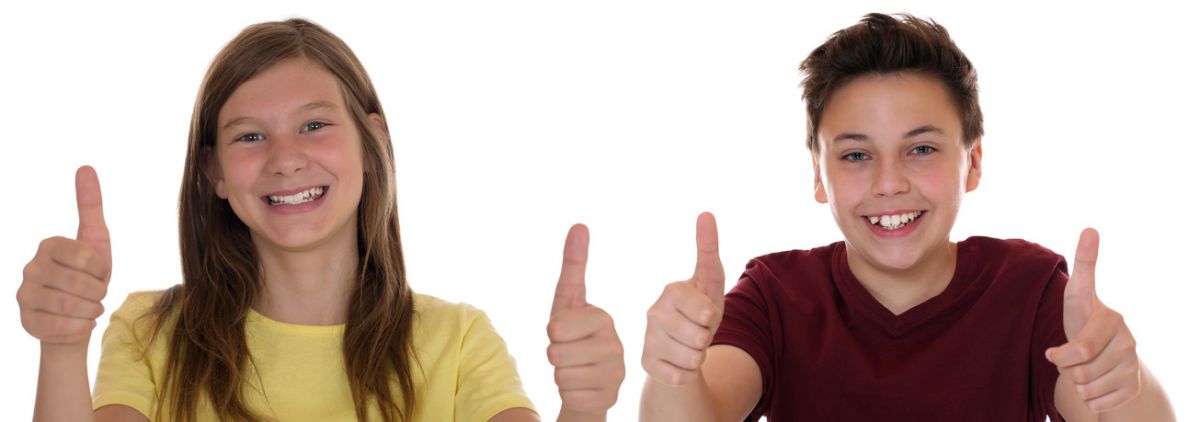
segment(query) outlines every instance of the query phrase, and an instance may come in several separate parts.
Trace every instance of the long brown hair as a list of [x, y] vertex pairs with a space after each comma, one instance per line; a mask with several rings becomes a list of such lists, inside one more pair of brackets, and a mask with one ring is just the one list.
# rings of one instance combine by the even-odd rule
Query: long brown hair
[[208, 399], [220, 420], [256, 421], [266, 419], [247, 408], [244, 395], [256, 392], [247, 383], [251, 363], [244, 328], [248, 310], [263, 287], [261, 267], [246, 225], [236, 216], [227, 202], [218, 198], [204, 171], [213, 152], [219, 110], [238, 86], [260, 72], [286, 59], [301, 57], [323, 67], [339, 80], [345, 101], [363, 141], [364, 185], [357, 215], [358, 260], [355, 289], [348, 305], [342, 351], [358, 420], [367, 420], [369, 406], [374, 403], [385, 421], [410, 420], [415, 411], [412, 342], [413, 295], [406, 281], [398, 223], [393, 152], [388, 134], [371, 131], [370, 113], [384, 116], [377, 94], [361, 63], [343, 41], [317, 24], [301, 19], [250, 25], [219, 52], [203, 80], [193, 114], [180, 197], [180, 242], [184, 283], [167, 290], [155, 304], [156, 333], [163, 329], [168, 315], [179, 314], [173, 327], [164, 332], [169, 349], [164, 378], [160, 384], [157, 415], [181, 421], [194, 419], [200, 402]]

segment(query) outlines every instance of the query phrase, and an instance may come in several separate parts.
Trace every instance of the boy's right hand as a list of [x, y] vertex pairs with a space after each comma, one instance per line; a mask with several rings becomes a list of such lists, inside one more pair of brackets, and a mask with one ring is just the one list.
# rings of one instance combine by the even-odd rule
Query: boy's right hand
[[79, 222], [77, 239], [70, 239], [59, 236], [43, 239], [34, 258], [24, 267], [22, 283], [17, 293], [22, 324], [26, 331], [46, 345], [86, 345], [95, 326], [95, 319], [102, 315], [104, 310], [101, 301], [105, 296], [111, 272], [111, 251], [108, 231], [104, 220], [100, 187], [95, 170], [84, 165], [76, 173], [76, 188]]
[[691, 279], [668, 284], [658, 300], [647, 312], [647, 325], [643, 351], [642, 364], [651, 379], [667, 385], [682, 385], [695, 380], [704, 361], [707, 349], [722, 319], [723, 312], [725, 275], [718, 251], [718, 239], [715, 219], [712, 214], [705, 212], [698, 217], [696, 232], [697, 258], [695, 272]]

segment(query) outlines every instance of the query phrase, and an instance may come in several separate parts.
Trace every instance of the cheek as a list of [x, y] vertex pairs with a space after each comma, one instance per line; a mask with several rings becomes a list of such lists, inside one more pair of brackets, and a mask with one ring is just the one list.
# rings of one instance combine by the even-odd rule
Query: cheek
[[870, 177], [868, 168], [849, 168], [835, 164], [831, 167], [825, 167], [830, 169], [824, 173], [824, 178], [826, 190], [830, 203], [836, 208], [844, 204], [855, 201], [855, 198], [860, 198], [869, 193], [870, 183]]
[[948, 203], [957, 204], [965, 190], [965, 174], [954, 162], [947, 163], [929, 163], [929, 165], [915, 166], [913, 173], [913, 182], [917, 184], [923, 196], [941, 203]]

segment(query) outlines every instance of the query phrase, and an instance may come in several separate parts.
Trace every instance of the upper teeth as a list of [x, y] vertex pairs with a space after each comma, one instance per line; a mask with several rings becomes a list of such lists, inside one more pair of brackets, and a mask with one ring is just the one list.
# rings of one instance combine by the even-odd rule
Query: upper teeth
[[272, 195], [268, 196], [269, 200], [272, 205], [283, 203], [290, 204], [298, 204], [310, 201], [321, 196], [324, 192], [324, 187], [315, 187], [304, 191], [299, 192], [295, 194], [286, 196]]
[[895, 215], [869, 216], [868, 219], [871, 224], [877, 224], [887, 229], [897, 229], [914, 220], [921, 215], [924, 211], [914, 211]]

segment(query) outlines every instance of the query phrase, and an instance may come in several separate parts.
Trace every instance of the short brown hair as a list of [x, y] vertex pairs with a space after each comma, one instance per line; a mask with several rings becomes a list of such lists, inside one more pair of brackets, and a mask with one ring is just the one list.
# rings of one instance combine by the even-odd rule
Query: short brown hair
[[963, 52], [954, 44], [945, 28], [932, 20], [922, 20], [907, 14], [890, 15], [873, 13], [867, 15], [858, 23], [833, 34], [801, 63], [800, 70], [804, 75], [802, 86], [807, 109], [807, 147], [814, 152], [818, 151], [817, 134], [819, 124], [827, 103], [835, 91], [860, 75], [871, 73], [882, 74], [904, 71], [911, 71], [930, 76], [942, 82], [947, 88], [960, 116], [965, 148], [973, 147], [983, 134], [983, 120], [978, 99], [976, 71]]

